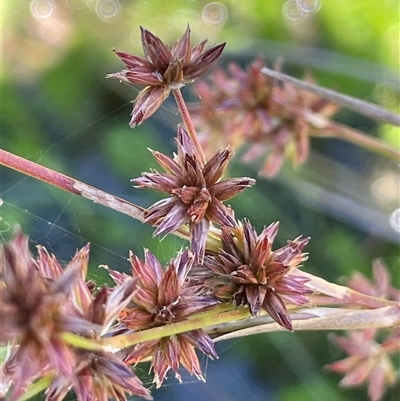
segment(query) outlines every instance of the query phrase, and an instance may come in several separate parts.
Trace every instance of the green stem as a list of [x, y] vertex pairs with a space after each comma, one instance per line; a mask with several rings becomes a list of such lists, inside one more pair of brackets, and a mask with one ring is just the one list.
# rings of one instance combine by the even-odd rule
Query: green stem
[[228, 304], [220, 304], [205, 313], [198, 315], [194, 318], [179, 322], [146, 330], [102, 339], [101, 344], [112, 349], [123, 349], [134, 345], [140, 343], [178, 334], [189, 331], [238, 320], [249, 318], [251, 315], [248, 308], [232, 309], [234, 305]]
[[197, 152], [201, 159], [198, 161], [204, 165], [206, 163], [205, 156], [200, 143], [191, 118], [185, 102], [183, 98], [182, 94], [179, 88], [177, 89], [173, 89], [172, 92], [176, 102], [179, 111], [186, 128], [189, 135], [192, 140]]
[[99, 344], [98, 340], [86, 338], [76, 334], [69, 332], [64, 332], [60, 334], [60, 339], [75, 347], [81, 348], [86, 350], [97, 351], [104, 350], [104, 347], [100, 344]]
[[29, 386], [25, 391], [23, 395], [16, 400], [19, 401], [24, 401], [28, 400], [40, 392], [48, 388], [52, 382], [55, 376], [51, 375], [47, 375], [31, 384]]

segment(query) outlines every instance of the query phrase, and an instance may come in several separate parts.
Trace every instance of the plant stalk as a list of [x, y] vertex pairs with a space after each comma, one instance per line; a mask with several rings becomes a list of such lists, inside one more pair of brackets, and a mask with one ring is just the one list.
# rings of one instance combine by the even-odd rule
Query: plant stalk
[[143, 208], [125, 200], [63, 174], [4, 150], [0, 148], [0, 164], [34, 178], [64, 190], [80, 196], [134, 218], [144, 223]]
[[204, 165], [206, 164], [205, 156], [200, 143], [191, 118], [185, 102], [183, 98], [182, 94], [179, 88], [177, 89], [172, 89], [173, 95], [177, 104], [178, 109], [181, 115], [182, 119], [190, 137], [193, 142], [198, 154], [201, 158], [200, 162]]
[[358, 292], [347, 287], [343, 286], [327, 281], [322, 278], [303, 271], [298, 271], [296, 272], [310, 280], [304, 284], [312, 290], [315, 295], [311, 295], [310, 300], [311, 303], [316, 306], [336, 305], [351, 306], [357, 306], [367, 308], [372, 308], [372, 309], [399, 305], [398, 302], [372, 296]]
[[400, 151], [392, 147], [379, 139], [366, 134], [360, 131], [335, 122], [319, 114], [308, 110], [293, 108], [293, 112], [304, 117], [307, 122], [314, 128], [314, 136], [319, 137], [330, 137], [345, 140], [359, 146], [384, 156], [398, 163], [400, 162]]
[[251, 316], [248, 308], [237, 308], [232, 310], [233, 306], [232, 304], [220, 304], [212, 308], [213, 314], [208, 313], [200, 314], [194, 318], [175, 323], [133, 333], [123, 334], [113, 337], [105, 338], [101, 340], [101, 344], [108, 348], [120, 350], [137, 344], [185, 332], [223, 323], [245, 319]]

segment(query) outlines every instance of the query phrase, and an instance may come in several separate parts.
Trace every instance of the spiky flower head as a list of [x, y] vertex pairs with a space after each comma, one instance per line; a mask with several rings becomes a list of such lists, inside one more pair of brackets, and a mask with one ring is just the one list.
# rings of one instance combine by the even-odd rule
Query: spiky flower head
[[107, 77], [116, 78], [122, 81], [145, 86], [136, 99], [130, 123], [132, 128], [138, 125], [151, 116], [168, 96], [171, 90], [179, 88], [193, 81], [208, 71], [220, 56], [226, 43], [219, 44], [204, 51], [206, 40], [192, 48], [190, 41], [190, 30], [189, 25], [182, 37], [172, 47], [162, 42], [159, 38], [149, 31], [141, 27], [141, 37], [145, 58], [129, 54], [130, 53], [116, 51], [117, 56], [125, 63], [126, 69], [120, 72], [107, 75]]
[[[122, 401], [127, 401], [127, 395], [140, 396], [148, 400], [152, 400], [152, 396], [129, 366], [123, 359], [126, 354], [122, 351], [118, 352], [92, 351], [82, 349], [75, 352], [77, 361], [74, 371], [74, 375], [70, 378], [57, 376], [46, 393], [46, 401], [57, 401], [62, 400], [72, 386], [78, 401], [84, 401], [116, 399]], [[87, 336], [93, 339], [99, 339], [104, 335], [109, 336], [113, 334], [109, 329], [111, 324], [115, 322], [121, 311], [130, 301], [131, 296], [137, 287], [134, 279], [128, 279], [111, 290], [105, 287], [99, 289], [96, 295], [91, 297], [90, 301], [83, 310], [83, 314], [87, 320], [97, 326], [98, 330], [92, 330]]]
[[222, 300], [228, 301], [233, 299], [237, 305], [248, 305], [252, 314], [256, 317], [263, 308], [278, 324], [292, 331], [291, 320], [287, 308], [288, 304], [299, 306], [310, 304], [307, 296], [311, 291], [304, 286], [307, 280], [294, 272], [303, 261], [307, 259], [307, 255], [301, 251], [310, 239], [297, 238], [281, 248], [273, 251], [272, 245], [278, 230], [278, 223], [274, 223], [266, 228], [258, 236], [255, 230], [248, 221], [244, 220], [235, 227], [223, 227], [221, 232], [222, 250], [205, 255], [203, 266], [196, 266], [191, 276], [192, 283], [205, 281], [205, 286], [214, 291], [215, 296]]
[[[229, 74], [219, 69], [213, 74], [210, 84], [200, 81], [195, 84], [196, 94], [202, 98], [202, 103], [191, 107], [194, 121], [204, 144], [219, 146], [229, 144], [236, 148], [246, 143], [249, 147], [243, 158], [247, 162], [269, 154], [261, 170], [261, 174], [271, 177], [277, 174], [281, 167], [286, 156], [290, 156], [295, 164], [301, 164], [307, 159], [309, 151], [309, 138], [311, 134], [320, 134], [305, 117], [307, 113], [316, 113], [325, 116], [330, 116], [336, 112], [338, 107], [330, 102], [308, 92], [297, 90], [291, 83], [278, 84], [277, 80], [273, 79], [262, 72], [264, 64], [259, 58], [245, 70], [235, 64], [228, 66]], [[313, 82], [312, 77], [307, 77], [307, 81]], [[216, 141], [216, 136], [220, 141]]]
[[[175, 259], [171, 260], [166, 270], [162, 268], [161, 264], [151, 252], [145, 250], [144, 262], [131, 252], [130, 259], [132, 267], [132, 276], [137, 279], [137, 288], [132, 296], [131, 303], [125, 310], [120, 319], [121, 323], [132, 330], [142, 330], [148, 328], [156, 327], [184, 320], [193, 314], [215, 305], [218, 301], [200, 293], [200, 287], [187, 286], [186, 277], [194, 261], [193, 254], [189, 251], [180, 252]], [[136, 363], [147, 358], [151, 358], [151, 367], [154, 372], [154, 381], [157, 387], [161, 386], [169, 369], [175, 372], [176, 379], [181, 380], [178, 371], [180, 364], [191, 374], [203, 380], [201, 369], [195, 348], [200, 350], [211, 358], [217, 357], [212, 340], [202, 329], [199, 329], [142, 343], [132, 348], [125, 359], [129, 363]], [[116, 282], [123, 282], [127, 275], [111, 273]]]
[[400, 301], [400, 290], [392, 285], [391, 281], [391, 276], [389, 270], [382, 259], [375, 259], [372, 266], [373, 272], [373, 280], [371, 281], [359, 272], [354, 272], [348, 283], [349, 287], [359, 292], [376, 297], [384, 298], [389, 300]]
[[230, 147], [218, 152], [204, 165], [202, 159], [185, 129], [178, 126], [177, 153], [173, 159], [161, 153], [152, 150], [152, 152], [157, 161], [165, 171], [165, 174], [155, 171], [148, 173], [143, 173], [141, 177], [131, 180], [143, 188], [149, 188], [164, 192], [172, 196], [156, 203], [145, 211], [145, 221], [157, 226], [154, 235], [161, 235], [177, 230], [181, 225], [189, 223], [191, 243], [191, 247], [198, 261], [201, 261], [204, 254], [205, 244], [210, 222], [214, 222], [224, 226], [233, 226], [235, 221], [229, 208], [225, 206], [222, 202], [229, 199], [255, 183], [253, 179], [245, 177], [221, 180], [227, 165], [233, 154]]

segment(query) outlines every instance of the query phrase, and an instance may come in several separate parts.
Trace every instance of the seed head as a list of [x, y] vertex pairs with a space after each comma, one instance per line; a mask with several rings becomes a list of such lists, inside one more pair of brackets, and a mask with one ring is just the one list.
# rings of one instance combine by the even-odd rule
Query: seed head
[[151, 32], [141, 27], [142, 44], [145, 58], [140, 57], [123, 52], [116, 51], [117, 56], [125, 63], [126, 67], [123, 71], [107, 75], [107, 77], [116, 78], [122, 81], [145, 86], [136, 99], [130, 123], [132, 129], [151, 116], [168, 96], [171, 89], [177, 89], [194, 80], [207, 72], [217, 60], [225, 47], [225, 43], [220, 44], [204, 50], [206, 40], [193, 47], [190, 42], [190, 30], [189, 25], [182, 37], [171, 47], [163, 42]]
[[304, 286], [307, 279], [295, 274], [295, 270], [301, 262], [307, 259], [307, 255], [301, 252], [304, 246], [308, 243], [309, 239], [297, 238], [278, 250], [272, 251], [272, 244], [278, 230], [278, 223], [271, 224], [258, 235], [248, 221], [243, 222], [235, 227], [222, 227], [221, 239], [222, 243], [222, 249], [215, 253], [210, 253], [205, 256], [203, 266], [196, 266], [191, 275], [192, 283], [204, 282], [205, 286], [213, 290], [215, 296], [224, 301], [234, 300], [237, 305], [249, 305], [251, 313], [256, 316], [262, 308], [279, 324], [287, 329], [292, 330], [291, 320], [286, 305], [291, 304], [298, 306], [309, 304], [307, 296], [311, 291]]
[[[215, 305], [218, 301], [200, 293], [200, 287], [187, 286], [187, 274], [193, 263], [194, 257], [190, 251], [181, 252], [172, 260], [165, 271], [159, 262], [153, 254], [146, 250], [144, 262], [135, 255], [130, 253], [130, 260], [132, 267], [132, 276], [137, 279], [137, 288], [131, 298], [132, 302], [121, 315], [120, 322], [131, 330], [142, 330], [184, 320], [193, 314]], [[178, 371], [180, 364], [191, 374], [203, 380], [201, 369], [195, 350], [196, 347], [211, 358], [217, 357], [212, 340], [202, 329], [199, 329], [138, 344], [131, 349], [125, 359], [126, 363], [137, 363], [146, 358], [150, 358], [156, 386], [160, 387], [169, 369], [173, 370], [177, 379], [181, 380]], [[116, 281], [120, 282], [124, 280], [124, 275], [112, 275]]]
[[202, 158], [198, 153], [189, 135], [182, 127], [178, 127], [177, 148], [177, 154], [173, 159], [161, 153], [152, 150], [152, 152], [157, 161], [165, 171], [165, 173], [159, 173], [155, 171], [148, 173], [143, 173], [141, 177], [132, 180], [141, 188], [149, 188], [164, 192], [172, 196], [156, 203], [145, 211], [145, 221], [158, 227], [153, 235], [162, 235], [176, 230], [182, 225], [188, 223], [190, 228], [191, 248], [197, 260], [201, 261], [203, 257], [208, 230], [211, 222], [215, 222], [223, 226], [233, 226], [235, 221], [229, 208], [221, 202], [228, 200], [248, 187], [254, 185], [255, 180], [245, 177], [221, 180], [227, 165], [233, 154], [230, 147], [218, 152], [203, 166]]
[[[203, 99], [201, 103], [191, 107], [194, 122], [198, 129], [203, 143], [207, 146], [220, 146], [229, 144], [235, 148], [245, 144], [249, 146], [243, 157], [244, 161], [248, 162], [268, 154], [267, 158], [261, 170], [261, 174], [271, 177], [277, 174], [281, 167], [286, 156], [290, 156], [295, 164], [301, 164], [307, 159], [309, 151], [309, 135], [317, 133], [305, 118], [306, 113], [316, 113], [329, 117], [337, 111], [337, 106], [311, 93], [298, 90], [289, 83], [279, 85], [277, 81], [261, 72], [264, 65], [261, 60], [256, 60], [245, 70], [234, 64], [228, 66], [229, 74], [219, 69], [212, 75], [210, 84], [200, 81], [195, 84], [195, 93]], [[308, 76], [307, 81], [313, 82], [312, 78]]]
[[62, 336], [65, 332], [91, 338], [98, 338], [107, 333], [110, 326], [129, 301], [135, 286], [134, 280], [128, 280], [111, 291], [106, 288], [100, 289], [94, 296], [92, 283], [85, 283], [89, 253], [89, 244], [82, 248], [64, 269], [53, 255], [49, 254], [44, 247], [38, 246], [39, 255], [36, 261], [29, 251], [27, 238], [19, 232], [14, 239], [1, 247], [0, 284], [0, 342], [4, 345], [11, 342], [9, 353], [2, 367], [0, 389], [0, 398], [6, 394], [10, 400], [18, 400], [32, 382], [48, 375], [54, 375], [56, 378], [47, 391], [46, 400], [61, 401], [72, 386], [79, 401], [114, 398], [126, 400], [125, 393], [140, 395], [150, 400], [150, 394], [133, 372], [117, 355], [100, 352], [90, 352], [76, 348]]

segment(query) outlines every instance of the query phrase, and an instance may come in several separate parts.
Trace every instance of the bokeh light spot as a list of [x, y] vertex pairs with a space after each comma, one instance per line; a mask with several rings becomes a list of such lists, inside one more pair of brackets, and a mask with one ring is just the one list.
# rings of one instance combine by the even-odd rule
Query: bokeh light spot
[[398, 208], [393, 211], [390, 217], [390, 224], [395, 231], [400, 232], [400, 208]]
[[393, 206], [397, 204], [400, 190], [400, 183], [398, 173], [394, 171], [390, 170], [386, 170], [380, 172], [378, 177], [371, 183], [370, 188], [370, 192], [374, 199], [379, 205], [384, 206]]
[[227, 11], [226, 7], [222, 3], [216, 2], [213, 2], [209, 3], [203, 8], [202, 13], [202, 17], [205, 22], [214, 24], [218, 24], [224, 22], [227, 17]]
[[305, 15], [304, 11], [300, 8], [297, 1], [295, 0], [289, 0], [284, 4], [282, 12], [283, 12], [284, 17], [288, 20], [292, 22], [300, 21]]
[[313, 13], [317, 11], [319, 9], [320, 5], [320, 1], [318, 0], [298, 0], [298, 6], [303, 12], [308, 13]]
[[37, 18], [41, 19], [45, 19], [51, 17], [54, 11], [54, 5], [52, 1], [50, 0], [33, 0], [30, 7], [32, 15]]
[[96, 12], [98, 16], [102, 18], [109, 19], [114, 17], [119, 13], [120, 9], [120, 5], [118, 1], [119, 0], [99, 0], [96, 5]]

